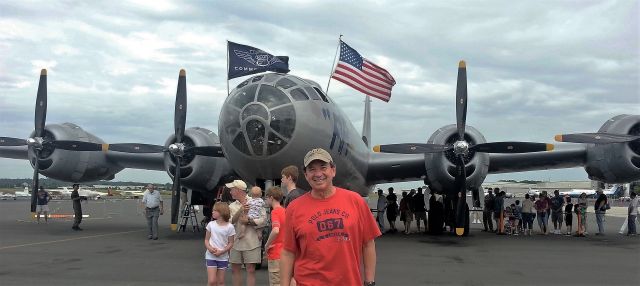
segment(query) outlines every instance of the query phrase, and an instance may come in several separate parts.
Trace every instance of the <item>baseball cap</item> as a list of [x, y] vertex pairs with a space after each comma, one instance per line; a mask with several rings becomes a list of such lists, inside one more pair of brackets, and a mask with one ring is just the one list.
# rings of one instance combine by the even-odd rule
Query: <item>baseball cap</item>
[[331, 163], [332, 162], [332, 158], [330, 154], [325, 150], [321, 148], [315, 148], [317, 149], [313, 149], [306, 154], [304, 158], [304, 167], [307, 167], [312, 161], [316, 160], [320, 160], [327, 163]]
[[237, 188], [242, 190], [246, 190], [247, 188], [247, 186], [245, 182], [241, 180], [235, 180], [231, 182], [224, 185], [228, 188]]

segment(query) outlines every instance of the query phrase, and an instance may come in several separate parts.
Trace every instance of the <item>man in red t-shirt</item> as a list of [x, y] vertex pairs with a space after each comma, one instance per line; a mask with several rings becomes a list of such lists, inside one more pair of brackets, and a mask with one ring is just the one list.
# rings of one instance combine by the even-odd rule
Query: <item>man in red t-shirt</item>
[[282, 191], [279, 187], [275, 186], [267, 190], [266, 195], [265, 194], [267, 205], [271, 206], [271, 232], [265, 245], [265, 250], [266, 248], [268, 262], [269, 282], [271, 286], [280, 285], [280, 269], [279, 265], [281, 252], [283, 247], [283, 233], [279, 231], [285, 222], [285, 209], [281, 206], [280, 202], [284, 196]]
[[[304, 158], [304, 175], [311, 187], [311, 191], [299, 197], [288, 206], [286, 212], [286, 222], [283, 228], [284, 234], [284, 247], [281, 253], [281, 285], [289, 286], [293, 276], [300, 286], [312, 285], [364, 285], [374, 285], [376, 256], [374, 239], [382, 234], [365, 200], [357, 193], [333, 186], [332, 181], [336, 174], [336, 167], [329, 153], [319, 148], [308, 152]], [[361, 271], [361, 266], [364, 270], [364, 281]]]

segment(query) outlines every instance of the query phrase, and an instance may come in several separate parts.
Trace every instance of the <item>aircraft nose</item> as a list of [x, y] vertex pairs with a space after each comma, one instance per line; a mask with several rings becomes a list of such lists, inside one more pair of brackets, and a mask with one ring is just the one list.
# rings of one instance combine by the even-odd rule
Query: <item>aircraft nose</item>
[[[225, 102], [220, 117], [220, 132], [234, 148], [248, 156], [258, 156], [265, 157], [273, 155], [283, 149], [293, 136], [296, 122], [296, 115], [290, 93], [297, 84], [287, 79], [287, 75], [279, 74], [268, 74], [253, 77], [240, 84], [237, 88], [233, 90]], [[286, 87], [282, 84], [283, 80], [287, 81]]]

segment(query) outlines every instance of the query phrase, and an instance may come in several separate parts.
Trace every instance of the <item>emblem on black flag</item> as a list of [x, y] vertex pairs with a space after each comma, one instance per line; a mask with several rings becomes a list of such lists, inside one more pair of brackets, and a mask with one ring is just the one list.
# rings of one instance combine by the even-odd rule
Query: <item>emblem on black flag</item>
[[288, 57], [284, 56], [275, 56], [263, 51], [263, 50], [253, 47], [230, 42], [228, 42], [229, 67], [228, 72], [228, 77], [229, 79], [246, 75], [269, 71], [284, 73], [288, 73]]

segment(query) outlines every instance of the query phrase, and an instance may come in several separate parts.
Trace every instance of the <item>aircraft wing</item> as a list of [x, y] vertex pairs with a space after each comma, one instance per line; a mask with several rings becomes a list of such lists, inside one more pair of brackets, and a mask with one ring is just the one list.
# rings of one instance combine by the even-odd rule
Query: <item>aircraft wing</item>
[[[107, 162], [112, 164], [121, 169], [126, 168], [152, 170], [164, 171], [164, 153], [127, 153], [111, 151], [107, 151], [104, 156]], [[0, 146], [0, 157], [4, 158], [28, 160], [28, 146]], [[97, 151], [93, 151], [92, 153], [97, 153]]]
[[[453, 164], [446, 161], [445, 156], [430, 154], [403, 154], [381, 153], [371, 153], [367, 175], [367, 183], [374, 184], [407, 181], [415, 181], [427, 178], [429, 184], [436, 184], [446, 180], [445, 176], [452, 175], [451, 171]], [[472, 160], [468, 165], [475, 165], [473, 169], [479, 171], [469, 175], [475, 177], [477, 173], [487, 172], [484, 174], [517, 172], [578, 167], [584, 166], [586, 162], [586, 148], [582, 145], [567, 145], [561, 144], [552, 151], [546, 152], [499, 154], [488, 154], [488, 160]]]
[[106, 155], [109, 161], [114, 163], [123, 168], [165, 171], [164, 162], [164, 153], [131, 153], [115, 152], [109, 151]]
[[489, 174], [500, 173], [519, 172], [540, 170], [580, 167], [585, 165], [586, 161], [586, 149], [584, 145], [557, 145], [553, 151], [528, 153], [502, 154], [489, 154]]
[[423, 179], [426, 173], [425, 164], [425, 154], [400, 154], [378, 153], [371, 153], [369, 160], [367, 176], [367, 183], [372, 184], [376, 184], [403, 181], [415, 181]]

